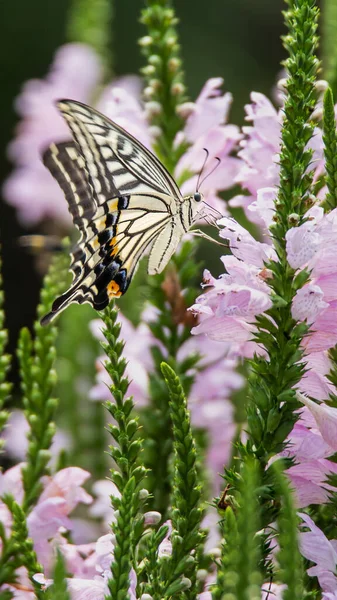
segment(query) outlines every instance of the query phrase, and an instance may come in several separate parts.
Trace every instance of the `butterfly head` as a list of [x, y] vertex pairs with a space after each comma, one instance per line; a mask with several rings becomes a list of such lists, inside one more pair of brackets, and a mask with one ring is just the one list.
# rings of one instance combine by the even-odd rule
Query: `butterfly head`
[[203, 195], [199, 192], [195, 192], [192, 198], [195, 202], [200, 203], [203, 201]]

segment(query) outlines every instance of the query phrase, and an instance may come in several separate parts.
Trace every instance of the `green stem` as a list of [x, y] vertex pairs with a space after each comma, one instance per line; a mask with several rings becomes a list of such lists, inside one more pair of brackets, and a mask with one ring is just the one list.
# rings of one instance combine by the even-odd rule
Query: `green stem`
[[107, 342], [102, 344], [108, 358], [105, 367], [111, 379], [110, 389], [114, 402], [106, 402], [106, 407], [116, 424], [111, 424], [108, 428], [116, 444], [110, 447], [110, 454], [119, 469], [111, 471], [111, 478], [120, 491], [121, 498], [112, 497], [113, 508], [118, 509], [119, 513], [116, 524], [112, 524], [112, 529], [115, 535], [114, 558], [111, 567], [112, 578], [108, 582], [111, 600], [120, 600], [128, 598], [129, 578], [136, 547], [142, 532], [142, 517], [138, 514], [140, 509], [140, 501], [139, 496], [140, 486], [146, 474], [146, 470], [141, 463], [142, 441], [139, 437], [139, 428], [137, 419], [133, 415], [134, 404], [131, 397], [127, 397], [129, 382], [125, 375], [126, 361], [123, 356], [124, 343], [119, 337], [121, 328], [117, 321], [118, 312], [114, 305], [110, 305], [102, 315], [105, 328], [103, 332]]
[[318, 11], [312, 0], [289, 0], [285, 18], [289, 33], [283, 38], [288, 55], [285, 65], [288, 73], [287, 88], [281, 137], [280, 166], [280, 181], [271, 231], [277, 258], [267, 265], [272, 274], [270, 281], [272, 308], [256, 319], [258, 331], [255, 337], [257, 343], [266, 349], [268, 358], [255, 356], [251, 362], [252, 372], [249, 378], [250, 396], [247, 408], [249, 429], [249, 441], [242, 449], [242, 455], [253, 455], [260, 463], [262, 484], [270, 492], [261, 494], [260, 499], [262, 507], [262, 525], [267, 527], [277, 515], [276, 491], [272, 484], [269, 463], [270, 458], [284, 449], [285, 441], [298, 417], [296, 410], [298, 406], [295, 389], [304, 373], [304, 365], [300, 362], [303, 355], [301, 342], [308, 329], [307, 323], [297, 323], [292, 317], [292, 302], [297, 290], [303, 286], [310, 276], [304, 271], [297, 273], [288, 265], [286, 247], [286, 234], [289, 229], [304, 222], [306, 213], [312, 202], [311, 196], [312, 172], [308, 171], [312, 158], [312, 152], [307, 145], [313, 134], [314, 125], [310, 118], [315, 106], [315, 80], [319, 62], [316, 57], [317, 41], [316, 31]]
[[326, 176], [326, 183], [328, 188], [328, 192], [324, 202], [324, 206], [327, 211], [332, 210], [337, 207], [337, 137], [333, 95], [331, 89], [329, 88], [325, 91], [323, 106], [323, 133], [324, 149]]
[[111, 76], [112, 66], [112, 50], [111, 46], [112, 30], [113, 4], [113, 0], [72, 0], [68, 19], [67, 36], [70, 41], [79, 42], [89, 45], [96, 50], [102, 61], [107, 75]]
[[[4, 326], [5, 319], [4, 306], [4, 299], [2, 275], [1, 271], [2, 267], [2, 263], [0, 258], [0, 434], [6, 425], [9, 415], [8, 411], [4, 410], [4, 406], [9, 397], [13, 385], [7, 381], [9, 371], [11, 364], [11, 355], [4, 353], [8, 342], [8, 333]], [[0, 455], [4, 444], [4, 440], [0, 440]]]
[[[196, 452], [185, 395], [179, 379], [171, 367], [165, 363], [160, 366], [170, 393], [170, 401], [169, 405], [173, 429], [174, 443], [174, 474], [171, 515], [174, 532], [172, 536], [172, 552], [170, 576], [168, 577], [167, 586], [163, 593], [163, 598], [170, 598], [170, 587], [177, 584], [177, 579], [181, 581], [182, 574], [190, 580], [191, 586], [185, 592], [185, 597], [192, 600], [196, 594], [196, 582], [197, 562], [196, 557], [202, 538], [200, 528], [203, 512], [200, 506], [201, 502], [201, 487], [198, 482], [198, 477], [196, 465]], [[184, 570], [181, 565], [185, 565]]]
[[284, 600], [292, 600], [295, 598], [300, 600], [303, 596], [303, 560], [299, 551], [298, 538], [298, 519], [289, 485], [288, 479], [283, 474], [277, 461], [273, 466], [276, 483], [276, 487], [281, 501], [281, 509], [278, 518], [278, 535], [279, 551], [277, 554], [277, 559], [280, 569], [280, 581], [286, 585], [283, 595]]
[[54, 363], [56, 355], [55, 345], [57, 334], [57, 328], [53, 325], [42, 327], [39, 319], [47, 312], [54, 298], [64, 290], [65, 276], [68, 265], [68, 257], [62, 254], [54, 258], [43, 284], [40, 301], [37, 311], [38, 318], [34, 325], [35, 337], [33, 341], [27, 327], [22, 330], [19, 338], [18, 353], [25, 414], [30, 427], [28, 435], [28, 447], [26, 463], [22, 470], [24, 493], [23, 507], [26, 514], [35, 503], [42, 489], [41, 477], [49, 471], [47, 465], [50, 458], [50, 448], [55, 430], [54, 418], [58, 400], [52, 396], [56, 381], [56, 373], [54, 369]]
[[324, 0], [322, 10], [322, 36], [323, 58], [324, 77], [329, 83], [335, 96], [337, 93], [337, 48], [336, 44], [337, 26], [337, 5], [335, 0]]

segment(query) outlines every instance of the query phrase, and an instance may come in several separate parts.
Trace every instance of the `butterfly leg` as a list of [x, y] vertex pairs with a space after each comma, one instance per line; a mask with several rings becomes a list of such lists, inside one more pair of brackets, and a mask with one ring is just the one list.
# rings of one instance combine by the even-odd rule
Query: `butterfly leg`
[[200, 237], [218, 245], [223, 246], [227, 248], [229, 248], [229, 245], [221, 242], [213, 238], [202, 231], [198, 229], [194, 229], [196, 230], [189, 230], [189, 232], [188, 233], [193, 235], [197, 237]]

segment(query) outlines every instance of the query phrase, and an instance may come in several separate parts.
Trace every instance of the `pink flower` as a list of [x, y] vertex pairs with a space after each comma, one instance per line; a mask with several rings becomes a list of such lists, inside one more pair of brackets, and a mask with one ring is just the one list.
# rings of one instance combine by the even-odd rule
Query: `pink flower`
[[302, 394], [298, 394], [299, 400], [305, 404], [313, 416], [324, 441], [335, 451], [337, 451], [337, 409], [327, 405], [323, 402], [319, 404], [311, 400]]
[[307, 559], [315, 563], [316, 566], [309, 568], [307, 572], [309, 576], [316, 576], [318, 580], [323, 592], [336, 593], [337, 589], [337, 577], [335, 576], [337, 565], [337, 540], [328, 540], [322, 531], [318, 528], [310, 517], [303, 513], [298, 513], [303, 521], [303, 528], [307, 527], [310, 531], [301, 532], [299, 536], [300, 540], [300, 547], [302, 555]]
[[215, 280], [206, 270], [204, 274], [205, 287], [212, 287], [209, 291], [198, 297], [196, 303], [190, 309], [195, 314], [199, 316], [199, 325], [193, 328], [192, 333], [197, 334], [204, 333], [212, 339], [226, 342], [231, 346], [231, 355], [252, 356], [253, 352], [260, 351], [255, 344], [251, 343], [253, 333], [255, 329], [253, 324], [256, 315], [268, 310], [271, 306], [270, 291], [265, 281], [267, 274], [264, 263], [273, 256], [273, 250], [271, 246], [258, 242], [242, 227], [232, 219], [225, 217], [218, 222], [225, 226], [225, 231], [219, 233], [229, 240], [233, 256], [223, 256], [222, 261], [226, 269], [226, 273]]
[[5, 200], [17, 208], [20, 220], [27, 225], [33, 225], [44, 218], [52, 217], [64, 224], [68, 224], [69, 220], [67, 206], [59, 187], [41, 161], [41, 154], [51, 142], [63, 141], [70, 138], [70, 134], [54, 103], [60, 98], [69, 97], [85, 102], [90, 102], [90, 98], [100, 79], [102, 72], [98, 57], [91, 48], [82, 44], [69, 44], [60, 48], [56, 54], [53, 65], [45, 80], [32, 80], [26, 83], [16, 103], [17, 110], [22, 119], [17, 129], [17, 136], [8, 149], [10, 157], [18, 167], [7, 180], [3, 188]]
[[[327, 481], [330, 475], [337, 472], [337, 468], [335, 462], [326, 459], [334, 454], [334, 450], [322, 436], [312, 415], [306, 407], [301, 412], [299, 421], [295, 425], [291, 433], [288, 438], [286, 448], [282, 453], [283, 456], [295, 457], [295, 465], [288, 469], [286, 472], [292, 484], [294, 491], [296, 505], [299, 507], [305, 507], [311, 504], [322, 504], [330, 501], [331, 492], [336, 492], [337, 488], [329, 484]], [[303, 398], [302, 394], [298, 394], [299, 398]]]
[[[27, 517], [27, 524], [30, 536], [33, 540], [38, 559], [44, 566], [47, 571], [52, 567], [54, 551], [52, 545], [52, 540], [58, 536], [60, 532], [72, 529], [72, 522], [68, 515], [79, 503], [91, 503], [91, 496], [81, 487], [90, 474], [77, 467], [70, 467], [60, 471], [53, 476], [42, 477], [43, 491], [36, 504]], [[21, 463], [3, 473], [0, 473], [0, 497], [7, 493], [11, 493], [20, 505], [23, 499], [22, 468], [25, 463]], [[10, 531], [12, 521], [11, 516], [6, 506], [0, 500], [0, 512], [4, 526]]]
[[[241, 160], [241, 167], [235, 180], [242, 185], [242, 187], [250, 192], [250, 196], [236, 196], [230, 202], [230, 206], [242, 206], [245, 210], [247, 217], [252, 221], [264, 227], [265, 222], [254, 208], [259, 195], [263, 194], [266, 188], [270, 194], [273, 189], [275, 194], [279, 183], [279, 157], [281, 137], [281, 129], [283, 117], [283, 108], [276, 110], [268, 98], [261, 93], [251, 92], [251, 104], [246, 105], [246, 119], [250, 124], [242, 128], [245, 137], [240, 141], [240, 150], [237, 155]], [[312, 138], [308, 144], [313, 151], [313, 163], [315, 171], [314, 180], [318, 178], [324, 169], [323, 152], [323, 143], [321, 129], [317, 127]], [[319, 198], [324, 198], [326, 191], [325, 187], [319, 193]]]
[[[29, 426], [25, 417], [23, 411], [14, 409], [11, 413], [5, 429], [3, 433], [3, 438], [5, 442], [5, 452], [13, 459], [21, 461], [25, 459], [28, 446], [27, 434], [29, 430]], [[60, 452], [63, 449], [70, 449], [71, 445], [71, 441], [69, 435], [58, 428], [53, 438], [53, 442], [50, 450], [51, 452], [51, 459], [50, 463], [52, 467], [57, 460]]]
[[[90, 569], [83, 573], [77, 573], [78, 576], [67, 579], [67, 586], [71, 596], [72, 600], [104, 600], [109, 593], [108, 582], [111, 577], [111, 563], [113, 559], [114, 547], [115, 540], [113, 534], [108, 534], [99, 538], [96, 543], [94, 552], [92, 545], [84, 548], [77, 548], [77, 551], [81, 551], [88, 556], [87, 561], [90, 560]], [[136, 574], [132, 568], [130, 575], [130, 586], [129, 590], [130, 600], [136, 600], [135, 590], [137, 582]], [[34, 579], [44, 586], [49, 587], [53, 582], [51, 579], [47, 580], [43, 574], [35, 574]], [[69, 567], [69, 550], [66, 545], [61, 544], [60, 549], [65, 555]], [[78, 556], [75, 560], [78, 561]]]
[[110, 496], [120, 497], [120, 492], [114, 483], [109, 480], [101, 480], [94, 483], [92, 487], [92, 490], [96, 497], [90, 509], [90, 514], [94, 517], [103, 519], [104, 524], [108, 527], [116, 521], [116, 516], [111, 504]]

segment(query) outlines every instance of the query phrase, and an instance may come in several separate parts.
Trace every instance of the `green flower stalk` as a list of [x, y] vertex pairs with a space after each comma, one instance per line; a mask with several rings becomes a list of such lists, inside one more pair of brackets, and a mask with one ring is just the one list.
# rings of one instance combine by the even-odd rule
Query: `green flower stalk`
[[[176, 28], [178, 21], [169, 0], [147, 0], [147, 7], [142, 11], [141, 22], [147, 27], [147, 35], [138, 41], [148, 64], [142, 69], [147, 84], [144, 93], [145, 97], [152, 105], [152, 120], [152, 124], [160, 128], [161, 133], [157, 140], [156, 149], [158, 155], [169, 170], [173, 170], [183, 150], [182, 148], [174, 149], [173, 144], [177, 132], [181, 129], [182, 121], [178, 115], [176, 109], [185, 99], [185, 88], [181, 66], [180, 51]], [[157, 110], [153, 109], [157, 104]]]
[[107, 75], [111, 74], [112, 58], [112, 50], [111, 46], [112, 28], [113, 4], [113, 0], [72, 0], [69, 13], [67, 32], [67, 36], [70, 41], [80, 42], [92, 46], [100, 56], [106, 69]]
[[88, 326], [95, 313], [89, 305], [72, 305], [61, 315], [57, 346], [57, 354], [56, 367], [58, 372], [57, 393], [60, 399], [59, 412], [60, 417], [59, 422], [62, 429], [70, 432], [72, 439], [72, 448], [71, 453], [72, 463], [90, 471], [98, 479], [103, 478], [106, 472], [105, 438], [101, 435], [105, 425], [105, 409], [101, 403], [90, 401], [89, 392], [95, 380], [96, 372], [95, 362], [98, 355], [99, 343], [93, 336]]
[[[9, 415], [8, 411], [4, 410], [4, 406], [9, 397], [12, 386], [7, 380], [8, 373], [11, 365], [11, 358], [9, 354], [6, 354], [5, 349], [8, 342], [8, 333], [4, 326], [5, 316], [3, 307], [4, 303], [3, 282], [1, 272], [1, 259], [0, 261], [0, 433], [2, 432], [6, 425]], [[4, 444], [4, 440], [0, 440], [0, 454]]]
[[333, 95], [332, 91], [329, 87], [325, 92], [323, 104], [323, 133], [324, 149], [326, 176], [326, 183], [329, 190], [324, 202], [324, 206], [327, 211], [332, 210], [337, 207], [337, 137]]
[[303, 375], [305, 367], [300, 361], [302, 357], [301, 340], [308, 331], [307, 323], [296, 323], [291, 312], [293, 297], [308, 279], [308, 274], [305, 270], [298, 274], [288, 265], [286, 251], [286, 234], [289, 229], [304, 222], [306, 212], [312, 203], [311, 195], [312, 173], [308, 171], [312, 158], [312, 152], [307, 145], [313, 134], [314, 125], [310, 118], [315, 106], [315, 80], [319, 62], [315, 54], [317, 47], [317, 21], [318, 11], [312, 0], [289, 0], [285, 18], [289, 33], [284, 38], [284, 44], [289, 56], [285, 62], [288, 74], [280, 157], [280, 181], [271, 231], [278, 260], [270, 262], [267, 266], [273, 275], [269, 280], [273, 307], [255, 320], [258, 330], [255, 337], [256, 342], [265, 348], [269, 359], [257, 356], [251, 361], [252, 373], [249, 379], [250, 387], [249, 403], [247, 407], [249, 431], [249, 440], [241, 455], [253, 455], [258, 461], [263, 473], [261, 477], [264, 493], [260, 497], [262, 508], [262, 524], [265, 528], [276, 517], [277, 509], [268, 460], [284, 448], [285, 441], [298, 417], [295, 411], [298, 407], [295, 388]]
[[[173, 429], [174, 443], [174, 473], [171, 516], [173, 529], [172, 540], [172, 556], [170, 562], [167, 566], [167, 585], [163, 592], [163, 598], [175, 597], [172, 590], [176, 588], [188, 578], [188, 589], [184, 590], [185, 594], [184, 598], [192, 600], [196, 594], [196, 579], [197, 565], [196, 556], [203, 537], [200, 528], [203, 512], [201, 506], [201, 487], [198, 481], [198, 476], [196, 466], [196, 452], [185, 395], [179, 379], [171, 367], [165, 363], [160, 366], [170, 393], [170, 401], [169, 405]], [[181, 586], [179, 592], [184, 591]]]
[[0, 586], [5, 583], [15, 583], [16, 579], [15, 573], [16, 569], [23, 566], [27, 569], [27, 573], [33, 587], [37, 600], [42, 600], [45, 596], [41, 587], [33, 578], [34, 575], [42, 571], [42, 566], [38, 563], [32, 540], [29, 537], [26, 521], [26, 516], [23, 510], [17, 503], [12, 496], [7, 495], [1, 498], [10, 511], [13, 519], [11, 537], [7, 540], [5, 536], [1, 535], [3, 546], [0, 562]]
[[[155, 367], [155, 371], [150, 378], [150, 397], [149, 408], [144, 411], [142, 422], [145, 434], [145, 463], [150, 472], [149, 487], [153, 495], [152, 508], [159, 511], [164, 517], [167, 513], [170, 490], [169, 473], [169, 463], [172, 452], [172, 433], [167, 390], [163, 381], [160, 366], [162, 361], [167, 359], [182, 380], [184, 388], [187, 392], [193, 380], [185, 374], [198, 363], [198, 356], [191, 356], [178, 366], [176, 359], [179, 348], [189, 336], [191, 327], [194, 323], [193, 316], [185, 311], [194, 302], [197, 292], [192, 283], [198, 279], [200, 268], [194, 257], [195, 243], [186, 242], [182, 244], [180, 252], [176, 253], [170, 265], [163, 274], [149, 278], [150, 300], [157, 310], [156, 321], [149, 324], [153, 334], [165, 349], [163, 353], [158, 347], [152, 349]], [[178, 21], [168, 0], [148, 0], [146, 8], [142, 11], [141, 20], [147, 29], [147, 35], [140, 39], [140, 46], [148, 64], [142, 69], [146, 82], [144, 93], [152, 125], [159, 129], [159, 134], [156, 140], [155, 149], [158, 155], [169, 171], [173, 171], [179, 158], [186, 149], [186, 144], [175, 148], [174, 142], [176, 135], [182, 126], [182, 121], [177, 112], [177, 108], [185, 99], [185, 91], [176, 26]]]
[[212, 600], [220, 600], [233, 597], [237, 600], [261, 600], [261, 586], [262, 582], [261, 567], [259, 563], [260, 553], [260, 542], [258, 535], [261, 526], [258, 502], [259, 482], [259, 471], [257, 463], [249, 457], [242, 469], [242, 476], [239, 483], [239, 492], [237, 498], [238, 506], [235, 514], [231, 507], [227, 507], [222, 525], [223, 540], [221, 558], [217, 574], [217, 580], [212, 593]]
[[112, 577], [108, 582], [111, 600], [123, 600], [128, 598], [130, 572], [133, 565], [135, 549], [142, 532], [142, 517], [139, 513], [140, 507], [140, 487], [147, 471], [141, 463], [142, 440], [138, 436], [139, 428], [137, 419], [133, 415], [134, 404], [131, 397], [127, 397], [129, 382], [125, 375], [126, 361], [123, 357], [124, 342], [119, 339], [120, 331], [120, 326], [117, 322], [118, 312], [114, 305], [110, 305], [101, 315], [105, 326], [103, 333], [107, 341], [102, 344], [108, 358], [105, 367], [112, 381], [110, 389], [114, 402], [106, 402], [106, 407], [116, 424], [109, 424], [108, 429], [114, 439], [115, 445], [110, 446], [110, 453], [119, 470], [111, 470], [111, 479], [116, 485], [122, 497], [112, 497], [113, 508], [118, 510], [117, 522], [111, 526], [116, 538], [114, 549], [114, 556], [111, 567]]
[[288, 481], [282, 472], [277, 461], [273, 466], [274, 473], [276, 481], [276, 488], [281, 499], [281, 510], [280, 510], [277, 523], [278, 527], [278, 536], [279, 550], [277, 554], [277, 559], [280, 571], [279, 575], [280, 581], [286, 585], [283, 595], [284, 600], [293, 600], [295, 597], [299, 599], [303, 597], [303, 560], [299, 552], [298, 539], [298, 519], [294, 505], [293, 500]]
[[323, 61], [324, 77], [329, 83], [335, 96], [337, 92], [337, 49], [336, 45], [337, 23], [337, 6], [335, 0], [324, 0], [322, 4], [322, 21]]
[[27, 514], [38, 498], [42, 488], [41, 477], [48, 472], [48, 464], [50, 457], [50, 448], [55, 430], [54, 419], [58, 401], [52, 396], [56, 382], [56, 373], [54, 369], [54, 363], [56, 355], [55, 345], [57, 334], [57, 329], [53, 324], [43, 328], [40, 323], [42, 316], [48, 312], [50, 306], [55, 297], [64, 291], [65, 274], [67, 270], [69, 261], [68, 256], [61, 254], [54, 258], [44, 281], [37, 311], [37, 319], [34, 325], [34, 340], [27, 328], [22, 329], [19, 340], [18, 350], [24, 410], [30, 428], [28, 435], [28, 447], [26, 464], [22, 471], [24, 492], [23, 508]]
[[67, 574], [64, 559], [61, 552], [57, 550], [56, 562], [55, 563], [53, 577], [53, 585], [49, 588], [47, 590], [44, 596], [47, 600], [71, 600], [69, 592], [67, 588], [66, 576]]

